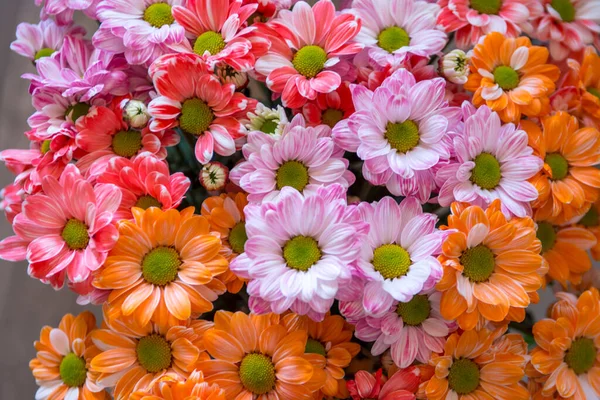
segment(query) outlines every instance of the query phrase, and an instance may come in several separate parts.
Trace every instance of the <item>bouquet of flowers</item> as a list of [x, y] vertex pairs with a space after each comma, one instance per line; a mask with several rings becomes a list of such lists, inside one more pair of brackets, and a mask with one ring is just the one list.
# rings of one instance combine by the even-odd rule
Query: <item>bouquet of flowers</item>
[[[64, 316], [56, 327], [43, 326], [30, 367], [38, 385], [37, 400], [224, 400], [414, 399], [451, 400], [600, 399], [600, 278], [591, 261], [600, 258], [600, 55], [600, 0], [368, 0], [308, 2], [288, 0], [35, 0], [41, 8], [40, 24], [21, 23], [11, 49], [32, 61], [35, 71], [26, 74], [35, 111], [28, 120], [30, 148], [2, 150], [0, 158], [17, 177], [3, 191], [1, 206], [15, 233], [0, 242], [0, 256], [7, 261], [28, 261], [28, 275], [58, 290], [66, 287], [79, 295], [78, 303], [101, 306], [103, 319], [99, 325], [91, 312]], [[545, 319], [534, 318], [530, 308], [548, 286], [555, 297]], [[89, 34], [73, 20], [75, 10], [98, 22], [98, 30]]]

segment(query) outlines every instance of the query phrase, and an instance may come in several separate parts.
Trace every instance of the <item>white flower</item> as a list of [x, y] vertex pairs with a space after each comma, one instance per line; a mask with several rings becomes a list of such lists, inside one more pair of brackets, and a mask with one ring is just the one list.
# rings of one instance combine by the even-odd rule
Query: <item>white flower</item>
[[125, 121], [127, 121], [131, 127], [140, 129], [146, 126], [150, 118], [150, 115], [144, 102], [137, 100], [129, 100], [125, 105], [123, 109], [123, 113]]
[[441, 63], [441, 71], [444, 77], [449, 81], [456, 84], [463, 84], [467, 81], [469, 73], [468, 63], [469, 64], [470, 55], [459, 49], [456, 49], [443, 56]]

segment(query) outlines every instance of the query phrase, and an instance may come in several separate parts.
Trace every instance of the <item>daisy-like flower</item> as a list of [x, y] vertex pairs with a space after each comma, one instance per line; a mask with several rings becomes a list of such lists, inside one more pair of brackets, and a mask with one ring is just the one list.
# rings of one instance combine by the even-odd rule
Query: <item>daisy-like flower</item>
[[414, 400], [418, 388], [421, 381], [421, 374], [419, 368], [415, 367], [409, 367], [398, 371], [386, 381], [383, 380], [381, 368], [374, 374], [361, 370], [356, 372], [354, 379], [347, 382], [348, 389], [351, 396], [352, 400]]
[[246, 126], [249, 131], [259, 131], [270, 135], [281, 136], [284, 128], [289, 122], [284, 107], [278, 106], [274, 109], [269, 108], [260, 103], [258, 103], [254, 112], [248, 112], [247, 117], [250, 122]]
[[454, 201], [468, 202], [481, 207], [486, 207], [497, 198], [501, 200], [503, 212], [508, 216], [524, 217], [532, 214], [530, 202], [538, 199], [538, 192], [535, 186], [527, 181], [539, 172], [544, 164], [543, 160], [533, 153], [533, 149], [528, 146], [528, 134], [523, 130], [517, 129], [513, 123], [502, 124], [499, 115], [486, 106], [476, 109], [469, 103], [465, 102], [462, 107], [465, 122], [463, 132], [454, 136], [454, 145], [455, 157], [437, 171], [436, 180], [440, 188], [438, 200], [441, 206], [448, 206]]
[[547, 376], [542, 390], [542, 394], [549, 397], [558, 395], [564, 398], [575, 399], [589, 399], [600, 398], [600, 361], [598, 361], [600, 349], [600, 297], [597, 288], [585, 292], [578, 298], [571, 294], [565, 293], [558, 293], [559, 301], [553, 305], [549, 318], [541, 320], [534, 325], [533, 330], [534, 337], [538, 346], [531, 353], [531, 363], [537, 372]]
[[433, 400], [455, 399], [462, 400], [472, 399], [477, 400], [497, 399], [502, 400], [527, 400], [531, 398], [527, 389], [518, 382], [526, 375], [524, 369], [528, 359], [527, 352], [527, 346], [520, 334], [503, 334], [506, 330], [505, 326], [492, 331], [485, 329], [452, 334], [448, 339], [442, 354], [431, 359], [429, 363], [435, 367], [435, 375], [422, 384], [421, 388], [428, 399]]
[[525, 310], [536, 297], [534, 293], [540, 288], [543, 282], [542, 278], [547, 270], [540, 255], [541, 243], [536, 237], [535, 226], [530, 218], [507, 220], [501, 211], [500, 200], [495, 200], [485, 211], [477, 206], [471, 206], [467, 203], [452, 203], [452, 213], [448, 218], [448, 226], [444, 229], [453, 229], [443, 244], [442, 253], [439, 258], [444, 270], [443, 276], [436, 288], [442, 292], [440, 312], [442, 316], [448, 320], [456, 320], [462, 330], [472, 330], [486, 320], [500, 322], [506, 319], [520, 321], [525, 318]]
[[474, 48], [470, 66], [471, 73], [464, 87], [474, 93], [473, 104], [478, 107], [484, 104], [488, 105], [493, 111], [498, 112], [503, 121], [517, 123], [523, 114], [529, 117], [535, 117], [548, 114], [549, 110], [549, 96], [555, 89], [555, 83], [561, 74], [558, 67], [547, 63], [548, 55], [548, 49], [544, 47], [532, 46], [528, 37], [508, 38], [497, 32], [491, 32]]
[[267, 87], [276, 94], [281, 94], [283, 106], [291, 108], [300, 108], [309, 100], [315, 100], [318, 94], [332, 92], [340, 86], [342, 79], [337, 69], [343, 69], [339, 64], [344, 62], [339, 57], [351, 56], [359, 52], [363, 46], [353, 41], [361, 28], [361, 23], [358, 18], [348, 13], [336, 15], [334, 4], [329, 0], [320, 0], [312, 8], [304, 1], [297, 2], [292, 10], [281, 10], [276, 19], [270, 21], [271, 30], [267, 30], [271, 44], [268, 52], [256, 61], [256, 72], [266, 77]]
[[284, 187], [276, 201], [257, 205], [251, 204], [245, 207], [247, 240], [244, 252], [232, 261], [230, 267], [233, 272], [245, 279], [250, 279], [248, 286], [253, 311], [260, 313], [269, 312], [281, 313], [291, 308], [296, 314], [307, 315], [319, 322], [330, 309], [336, 296], [340, 297], [352, 278], [350, 267], [358, 255], [360, 241], [367, 228], [353, 209], [347, 207], [345, 190], [341, 185], [336, 184], [325, 187], [321, 186], [313, 193], [301, 194], [291, 187]]
[[222, 85], [217, 77], [210, 73], [206, 64], [199, 56], [188, 54], [177, 54], [160, 57], [153, 65], [150, 70], [158, 96], [149, 103], [149, 111], [153, 118], [149, 128], [156, 132], [178, 126], [184, 132], [197, 138], [195, 153], [197, 159], [202, 165], [210, 161], [214, 152], [223, 156], [231, 156], [236, 150], [236, 140], [244, 136], [247, 130], [237, 118], [245, 118], [248, 109], [253, 109], [254, 101], [245, 97], [242, 93], [236, 92], [233, 84]]
[[378, 88], [372, 91], [361, 85], [351, 85], [352, 97], [356, 112], [347, 119], [339, 122], [332, 131], [337, 145], [347, 151], [356, 152], [359, 157], [365, 161], [363, 165], [363, 174], [368, 181], [376, 185], [386, 185], [389, 191], [395, 195], [407, 196], [416, 195], [423, 202], [427, 201], [435, 188], [434, 173], [441, 163], [450, 157], [451, 143], [448, 131], [459, 123], [460, 109], [448, 106], [444, 99], [446, 82], [443, 78], [439, 78], [417, 82], [414, 76], [405, 69], [400, 69], [387, 78]]
[[354, 106], [352, 100], [352, 95], [348, 83], [344, 83], [335, 90], [329, 93], [319, 93], [316, 99], [307, 102], [298, 112], [301, 112], [309, 125], [314, 126], [324, 124], [333, 129], [338, 122], [349, 117], [355, 112]]
[[443, 56], [440, 62], [440, 66], [441, 74], [449, 81], [453, 83], [462, 85], [467, 82], [469, 73], [470, 73], [469, 64], [470, 56], [460, 49], [456, 49]]
[[139, 391], [132, 393], [129, 399], [132, 400], [226, 400], [225, 393], [218, 385], [212, 384], [208, 384], [205, 380], [202, 371], [194, 370], [187, 379], [182, 381], [177, 375], [166, 375], [158, 379], [149, 390]]
[[443, 49], [448, 39], [446, 34], [441, 30], [436, 28], [436, 19], [440, 11], [440, 6], [425, 1], [383, 0], [354, 0], [351, 11], [360, 18], [362, 25], [361, 31], [356, 38], [356, 41], [365, 45], [365, 51], [374, 62], [382, 67], [397, 64], [410, 55], [429, 57], [434, 55]]
[[226, 166], [219, 162], [208, 162], [202, 166], [202, 169], [199, 176], [199, 180], [203, 187], [209, 191], [217, 191], [222, 190], [225, 186], [228, 180], [229, 170]]
[[112, 290], [108, 300], [112, 309], [119, 311], [125, 316], [133, 315], [139, 325], [145, 325], [154, 316], [158, 318], [167, 314], [171, 320], [185, 320], [213, 309], [212, 302], [225, 291], [225, 286], [214, 277], [227, 271], [228, 261], [219, 253], [221, 249], [221, 241], [219, 237], [210, 233], [208, 221], [203, 217], [194, 215], [194, 207], [187, 208], [180, 212], [174, 209], [163, 211], [155, 206], [145, 210], [133, 208], [134, 221], [124, 220], [119, 223], [120, 238], [101, 270], [95, 275], [94, 286], [99, 289]]
[[215, 327], [204, 334], [204, 346], [213, 359], [199, 363], [198, 368], [203, 371], [208, 382], [217, 384], [224, 390], [227, 399], [258, 399], [277, 398], [283, 400], [311, 399], [313, 393], [319, 390], [325, 381], [325, 372], [318, 366], [310, 362], [310, 358], [305, 358], [304, 354], [307, 343], [307, 332], [302, 330], [289, 333], [284, 326], [278, 324], [279, 317], [274, 315], [262, 316], [249, 316], [241, 312], [231, 313], [219, 310], [215, 317]]
[[44, 57], [49, 57], [61, 49], [66, 35], [75, 36], [83, 36], [86, 32], [84, 28], [76, 26], [60, 26], [52, 19], [42, 20], [39, 24], [20, 23], [17, 27], [16, 33], [17, 39], [10, 44], [11, 49], [22, 56], [34, 61]]
[[89, 370], [92, 358], [100, 352], [92, 342], [90, 334], [96, 327], [96, 321], [94, 315], [88, 311], [84, 311], [76, 317], [70, 314], [64, 315], [57, 329], [46, 325], [41, 331], [40, 339], [34, 343], [37, 353], [37, 357], [30, 361], [29, 366], [39, 388], [35, 396], [38, 400], [60, 399], [85, 400], [107, 400], [111, 398], [109, 394], [95, 383], [95, 374]]

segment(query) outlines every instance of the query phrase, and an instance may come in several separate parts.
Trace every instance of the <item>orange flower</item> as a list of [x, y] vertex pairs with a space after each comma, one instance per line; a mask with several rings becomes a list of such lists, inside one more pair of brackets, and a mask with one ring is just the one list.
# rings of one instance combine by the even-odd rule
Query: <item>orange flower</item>
[[218, 384], [225, 392], [227, 399], [270, 399], [289, 400], [312, 399], [313, 393], [319, 390], [325, 384], [325, 373], [320, 365], [314, 365], [304, 355], [307, 342], [307, 332], [302, 330], [288, 333], [284, 326], [279, 324], [279, 316], [272, 314], [261, 316], [249, 316], [241, 312], [232, 313], [219, 310], [215, 316], [215, 326], [204, 334], [204, 342], [206, 349], [214, 359], [199, 363], [199, 369], [203, 371], [208, 382]]
[[104, 389], [95, 384], [95, 375], [90, 369], [90, 361], [99, 351], [92, 343], [89, 333], [96, 328], [96, 321], [94, 315], [87, 310], [75, 317], [69, 313], [61, 319], [58, 329], [47, 326], [41, 329], [40, 340], [34, 343], [37, 353], [37, 357], [30, 361], [29, 365], [39, 387], [35, 397], [39, 400], [61, 400], [65, 398], [83, 400], [107, 400], [111, 398]]
[[320, 391], [327, 396], [335, 396], [339, 393], [340, 387], [345, 387], [344, 370], [355, 356], [360, 352], [361, 348], [358, 343], [352, 343], [353, 327], [347, 324], [341, 316], [335, 316], [327, 315], [321, 323], [313, 321], [307, 317], [294, 314], [289, 314], [283, 317], [283, 325], [291, 332], [300, 330], [308, 332], [308, 339], [305, 351], [305, 357], [309, 358], [314, 365], [321, 365], [327, 376], [325, 384]]
[[446, 343], [443, 355], [431, 358], [430, 364], [435, 366], [435, 374], [431, 379], [421, 384], [419, 393], [425, 393], [427, 400], [457, 399], [462, 400], [526, 400], [530, 399], [528, 390], [519, 383], [524, 376], [524, 370], [527, 360], [527, 346], [520, 334], [507, 334], [503, 336], [506, 326], [492, 331], [485, 329], [477, 331], [466, 331], [461, 334], [457, 333], [450, 335]]
[[559, 396], [576, 400], [595, 399], [600, 398], [600, 296], [596, 288], [585, 292], [578, 298], [571, 294], [563, 293], [556, 294], [560, 300], [552, 307], [550, 319], [545, 319], [536, 323], [532, 329], [537, 346], [531, 353], [531, 364], [538, 373], [546, 376], [542, 392], [544, 396], [553, 396], [556, 392]]
[[504, 320], [521, 321], [525, 318], [525, 309], [532, 302], [538, 301], [536, 291], [541, 287], [546, 269], [542, 258], [539, 254], [541, 243], [536, 239], [535, 225], [530, 218], [515, 219], [508, 221], [501, 211], [500, 200], [495, 200], [486, 211], [477, 206], [471, 206], [467, 203], [453, 203], [451, 207], [452, 213], [448, 218], [448, 226], [441, 229], [455, 229], [444, 242], [439, 260], [443, 267], [443, 275], [437, 287], [442, 293], [440, 308], [442, 316], [448, 320], [456, 320], [463, 330], [470, 330], [487, 320], [499, 322]]
[[506, 38], [500, 33], [492, 32], [485, 37], [474, 49], [470, 67], [471, 73], [464, 87], [468, 90], [474, 92], [473, 101], [474, 105], [478, 107], [485, 104], [498, 113], [503, 121], [518, 123], [522, 113], [531, 117], [545, 115], [550, 111], [548, 96], [555, 90], [555, 83], [560, 75], [559, 67], [546, 63], [549, 55], [547, 47], [532, 46], [528, 37]]
[[133, 208], [134, 221], [122, 220], [118, 225], [120, 237], [115, 247], [109, 254], [104, 267], [97, 272], [93, 283], [97, 288], [111, 290], [108, 302], [113, 309], [121, 311], [124, 316], [134, 315], [139, 326], [145, 326], [154, 315], [155, 321], [161, 318], [170, 318], [170, 324], [175, 324], [177, 320], [186, 320], [191, 317], [212, 310], [212, 302], [225, 291], [225, 286], [215, 277], [228, 270], [228, 261], [220, 254], [221, 242], [218, 234], [211, 234], [207, 219], [193, 214], [194, 208], [190, 207], [180, 212], [176, 210], [163, 211], [155, 206], [145, 210]]
[[130, 396], [129, 400], [226, 400], [224, 391], [216, 385], [212, 385], [205, 382], [202, 371], [193, 371], [187, 380], [182, 381], [180, 377], [172, 374], [163, 376], [148, 390], [135, 392]]

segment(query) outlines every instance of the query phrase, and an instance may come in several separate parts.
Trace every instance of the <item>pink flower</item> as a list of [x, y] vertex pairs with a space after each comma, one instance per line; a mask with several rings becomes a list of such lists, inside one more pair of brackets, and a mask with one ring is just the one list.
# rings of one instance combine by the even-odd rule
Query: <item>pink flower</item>
[[101, 0], [35, 0], [35, 4], [42, 7], [41, 17], [45, 20], [50, 16], [54, 16], [59, 25], [70, 25], [73, 21], [73, 15], [75, 11], [81, 11], [90, 18], [96, 19], [96, 5]]
[[342, 80], [341, 73], [349, 68], [343, 58], [358, 53], [362, 48], [361, 44], [353, 42], [361, 27], [361, 23], [359, 19], [349, 14], [336, 15], [333, 3], [329, 0], [320, 0], [312, 8], [303, 1], [296, 3], [292, 11], [286, 10], [280, 11], [277, 18], [268, 23], [271, 29], [264, 29], [272, 43], [268, 53], [256, 61], [256, 71], [266, 77], [267, 86], [276, 94], [281, 94], [283, 105], [290, 108], [300, 108], [309, 100], [315, 100], [319, 93], [330, 93], [339, 87]]
[[22, 212], [15, 217], [13, 227], [16, 234], [0, 242], [0, 257], [7, 260], [16, 261], [27, 259], [29, 263], [28, 271], [31, 276], [51, 285], [56, 289], [62, 288], [66, 276], [73, 283], [83, 282], [91, 278], [90, 272], [99, 269], [118, 238], [118, 232], [113, 223], [115, 213], [121, 200], [121, 192], [113, 185], [93, 185], [83, 178], [75, 166], [71, 164], [66, 167], [59, 180], [51, 176], [44, 177], [42, 181], [43, 192], [27, 197], [22, 206]]
[[24, 198], [22, 191], [19, 185], [12, 183], [3, 188], [0, 192], [0, 210], [4, 211], [7, 218], [8, 222], [12, 224], [15, 216], [20, 213], [22, 209], [22, 205]]
[[162, 56], [149, 69], [159, 96], [150, 102], [148, 109], [153, 118], [149, 128], [155, 132], [179, 126], [182, 131], [197, 138], [195, 154], [199, 162], [204, 164], [210, 161], [214, 152], [223, 156], [231, 156], [236, 150], [236, 140], [246, 135], [246, 127], [237, 119], [246, 117], [246, 112], [255, 108], [256, 100], [246, 98], [242, 93], [236, 92], [233, 84], [221, 84], [218, 78], [209, 72], [208, 67], [203, 59], [196, 55], [188, 53]]
[[329, 93], [319, 93], [315, 100], [310, 100], [300, 109], [295, 112], [301, 112], [310, 126], [314, 126], [324, 124], [332, 128], [340, 121], [349, 117], [355, 110], [352, 101], [352, 96], [348, 83], [344, 83], [335, 90]]
[[354, 379], [347, 381], [347, 387], [352, 399], [353, 400], [414, 400], [418, 388], [421, 381], [419, 368], [415, 367], [409, 367], [398, 371], [385, 382], [382, 377], [382, 370], [380, 369], [374, 374], [361, 370], [356, 372]]
[[450, 157], [451, 143], [449, 132], [460, 120], [460, 109], [448, 106], [445, 100], [445, 79], [439, 78], [417, 82], [414, 76], [405, 69], [400, 69], [387, 79], [374, 92], [360, 85], [350, 85], [354, 106], [357, 111], [349, 119], [340, 121], [333, 130], [333, 136], [337, 145], [348, 151], [355, 152], [363, 161], [363, 174], [368, 181], [376, 185], [385, 185], [393, 195], [416, 196], [423, 202], [428, 200], [432, 191], [436, 188], [434, 177], [435, 170]]
[[59, 26], [52, 19], [42, 20], [39, 24], [20, 23], [17, 27], [16, 35], [17, 39], [11, 43], [10, 48], [17, 53], [33, 61], [36, 61], [41, 58], [50, 56], [61, 49], [63, 44], [64, 39], [67, 35], [80, 37], [85, 35], [86, 32], [84, 28], [76, 26]]

